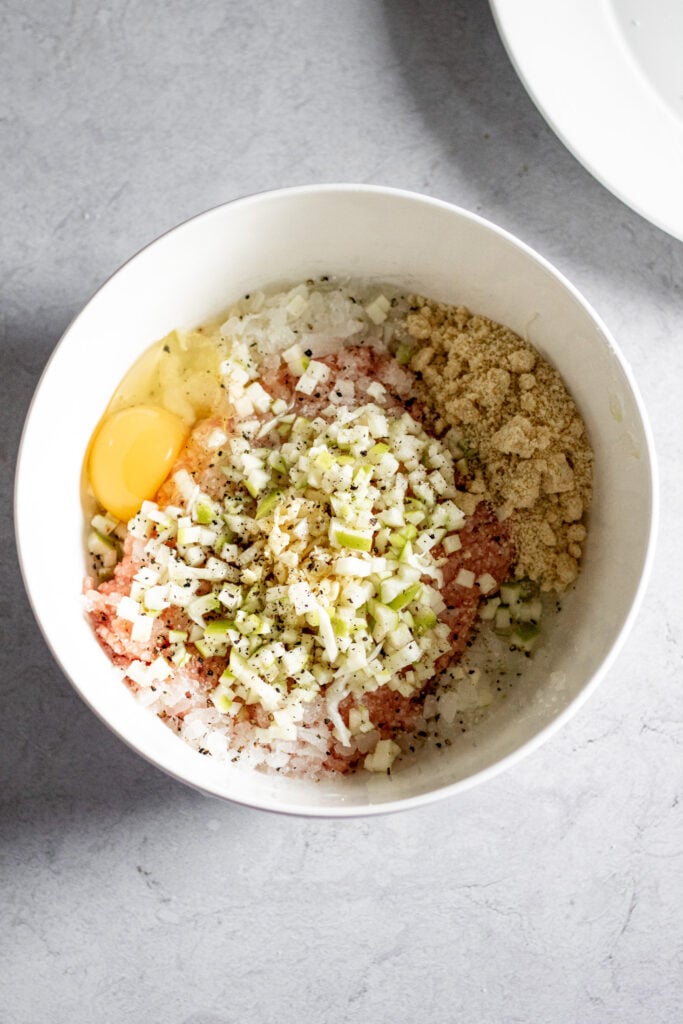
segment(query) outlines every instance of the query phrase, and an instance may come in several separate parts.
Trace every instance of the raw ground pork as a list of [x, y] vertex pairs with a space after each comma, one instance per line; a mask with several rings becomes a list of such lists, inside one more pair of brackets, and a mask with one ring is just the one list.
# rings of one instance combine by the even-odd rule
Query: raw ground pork
[[[203, 659], [195, 652], [186, 665], [167, 679], [150, 687], [139, 687], [127, 676], [127, 683], [142, 702], [150, 707], [187, 741], [204, 753], [289, 774], [305, 772], [318, 777], [327, 770], [346, 772], [358, 766], [380, 738], [407, 739], [420, 721], [425, 698], [434, 690], [434, 680], [411, 699], [384, 686], [362, 698], [376, 729], [352, 738], [350, 747], [342, 745], [333, 735], [323, 692], [308, 706], [296, 741], [275, 740], [263, 746], [256, 738], [255, 728], [268, 726], [268, 716], [259, 705], [248, 705], [236, 720], [218, 711], [207, 699], [226, 663], [222, 658]], [[383, 406], [387, 414], [401, 416], [407, 409], [416, 420], [422, 419], [419, 405], [411, 396], [412, 375], [374, 347], [348, 346], [319, 359], [333, 370], [327, 382], [308, 397], [293, 390], [297, 379], [281, 368], [278, 357], [266, 357], [261, 381], [270, 394], [293, 403], [295, 411], [311, 419], [333, 404], [355, 407], [376, 400], [368, 395], [368, 387], [378, 380], [386, 389]], [[491, 508], [482, 502], [460, 531], [461, 549], [447, 557], [442, 595], [447, 607], [441, 617], [451, 628], [451, 652], [440, 659], [439, 670], [460, 658], [472, 640], [481, 595], [477, 587], [463, 587], [454, 582], [462, 567], [478, 576], [488, 572], [498, 585], [508, 578], [514, 557], [513, 544], [505, 525], [498, 522]], [[91, 579], [85, 585], [86, 605], [96, 636], [114, 663], [125, 669], [135, 659], [149, 664], [168, 648], [167, 630], [187, 628], [190, 624], [183, 612], [172, 608], [157, 618], [150, 641], [144, 644], [131, 641], [131, 623], [117, 616], [117, 604], [129, 592], [134, 575], [145, 563], [144, 542], [128, 535], [123, 558], [116, 568], [113, 579], [96, 587]], [[220, 469], [220, 452], [206, 450], [205, 440], [218, 426], [230, 435], [234, 430], [234, 421], [226, 417], [201, 421], [193, 430], [173, 469], [186, 468], [203, 490], [220, 499], [227, 483]], [[181, 502], [171, 474], [156, 496], [160, 507]], [[351, 694], [339, 706], [346, 725], [355, 699]], [[444, 558], [444, 551], [436, 548], [435, 555]]]

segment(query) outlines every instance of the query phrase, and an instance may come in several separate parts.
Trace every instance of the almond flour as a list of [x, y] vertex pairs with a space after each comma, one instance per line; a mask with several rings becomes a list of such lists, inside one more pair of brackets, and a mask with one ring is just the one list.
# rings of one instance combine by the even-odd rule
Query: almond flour
[[418, 397], [433, 410], [433, 429], [443, 433], [450, 428], [465, 456], [461, 464], [465, 489], [458, 502], [469, 515], [482, 499], [491, 502], [501, 520], [510, 520], [517, 548], [516, 576], [535, 580], [543, 590], [563, 590], [577, 578], [586, 532], [585, 519], [591, 500], [593, 455], [582, 419], [558, 372], [527, 342], [507, 327], [467, 310], [412, 295], [402, 326], [413, 343], [418, 343], [410, 364], [417, 377]]

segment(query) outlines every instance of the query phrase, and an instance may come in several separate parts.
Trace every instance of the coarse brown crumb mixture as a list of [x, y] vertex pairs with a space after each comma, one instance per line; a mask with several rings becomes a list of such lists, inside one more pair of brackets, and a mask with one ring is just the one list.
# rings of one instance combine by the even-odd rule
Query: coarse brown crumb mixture
[[403, 327], [418, 346], [409, 365], [418, 376], [418, 395], [439, 416], [433, 427], [440, 432], [451, 426], [459, 432], [466, 460], [462, 463], [468, 493], [458, 502], [469, 515], [480, 500], [490, 500], [501, 519], [510, 519], [517, 546], [516, 576], [533, 578], [545, 590], [563, 590], [577, 578], [586, 533], [585, 516], [591, 501], [593, 455], [581, 417], [560, 376], [529, 343], [509, 329], [463, 307], [449, 306], [411, 295]]

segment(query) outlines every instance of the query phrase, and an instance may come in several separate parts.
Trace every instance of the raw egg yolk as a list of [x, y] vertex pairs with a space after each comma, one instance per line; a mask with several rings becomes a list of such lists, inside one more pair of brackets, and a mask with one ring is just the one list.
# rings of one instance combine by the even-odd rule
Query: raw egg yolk
[[104, 420], [93, 438], [88, 463], [88, 475], [96, 498], [107, 511], [121, 520], [127, 521], [138, 511], [144, 500], [153, 498], [168, 474], [186, 438], [187, 428], [179, 418], [162, 408], [150, 406], [134, 406], [115, 413]]

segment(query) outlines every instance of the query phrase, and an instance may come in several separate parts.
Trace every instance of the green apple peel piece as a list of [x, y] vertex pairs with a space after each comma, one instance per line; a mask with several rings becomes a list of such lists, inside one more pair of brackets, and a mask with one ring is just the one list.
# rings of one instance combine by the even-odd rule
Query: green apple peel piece
[[370, 552], [372, 545], [372, 530], [364, 530], [345, 525], [336, 519], [332, 519], [330, 523], [329, 534], [330, 540], [333, 546], [347, 548], [351, 550]]

